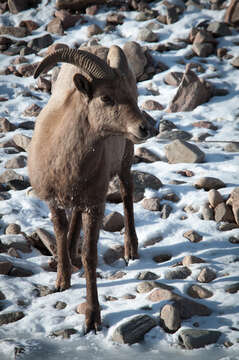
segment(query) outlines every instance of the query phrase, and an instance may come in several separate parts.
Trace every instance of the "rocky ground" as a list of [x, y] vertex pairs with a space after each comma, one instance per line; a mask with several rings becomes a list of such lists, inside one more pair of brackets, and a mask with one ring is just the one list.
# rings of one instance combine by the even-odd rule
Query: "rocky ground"
[[[133, 167], [135, 214], [140, 246], [140, 259], [126, 267], [122, 259], [124, 222], [118, 180], [113, 178], [109, 187], [105, 217], [102, 226], [98, 264], [98, 280], [105, 338], [120, 344], [133, 344], [144, 340], [158, 342], [162, 340], [185, 349], [199, 348], [212, 344], [238, 351], [239, 331], [238, 315], [239, 203], [239, 158], [238, 123], [239, 13], [239, 0], [182, 1], [90, 0], [0, 0], [0, 144], [0, 209], [1, 219], [0, 260], [0, 339], [3, 353], [15, 352], [16, 356], [23, 356], [28, 349], [24, 339], [24, 329], [29, 328], [26, 337], [49, 336], [67, 338], [81, 336], [85, 313], [83, 269], [73, 268], [73, 288], [61, 296], [53, 290], [56, 267], [56, 246], [47, 207], [36, 198], [27, 175], [27, 152], [37, 116], [47, 102], [59, 70], [58, 68], [34, 81], [32, 75], [42, 57], [61, 47], [85, 47], [102, 58], [106, 57], [109, 45], [115, 43], [122, 47], [135, 74], [138, 84], [140, 107], [151, 127], [151, 137], [144, 145], [136, 146]], [[39, 317], [39, 308], [43, 308], [47, 317]], [[80, 281], [83, 293], [79, 296], [77, 286]]]

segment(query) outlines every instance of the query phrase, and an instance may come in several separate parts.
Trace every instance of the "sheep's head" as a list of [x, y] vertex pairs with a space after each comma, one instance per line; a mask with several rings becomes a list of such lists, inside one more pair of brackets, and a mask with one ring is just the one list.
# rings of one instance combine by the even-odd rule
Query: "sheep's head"
[[40, 64], [36, 70], [34, 75], [35, 79], [44, 70], [49, 69], [59, 62], [71, 63], [81, 70], [72, 77], [76, 88], [85, 98], [88, 103], [88, 120], [92, 129], [102, 136], [113, 135], [122, 135], [129, 139], [135, 143], [141, 142], [148, 138], [148, 129], [144, 117], [138, 107], [137, 102], [137, 91], [135, 78], [131, 70], [129, 69], [127, 60], [122, 50], [117, 46], [112, 46], [108, 52], [107, 63], [93, 54], [83, 50], [67, 49], [60, 49], [47, 56]]

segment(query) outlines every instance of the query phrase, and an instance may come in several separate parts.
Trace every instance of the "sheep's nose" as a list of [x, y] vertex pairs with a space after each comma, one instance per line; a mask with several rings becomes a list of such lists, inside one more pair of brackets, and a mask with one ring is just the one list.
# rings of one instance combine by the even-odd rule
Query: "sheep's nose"
[[149, 136], [149, 131], [147, 127], [148, 126], [146, 126], [143, 124], [142, 123], [139, 127], [142, 138], [148, 138]]

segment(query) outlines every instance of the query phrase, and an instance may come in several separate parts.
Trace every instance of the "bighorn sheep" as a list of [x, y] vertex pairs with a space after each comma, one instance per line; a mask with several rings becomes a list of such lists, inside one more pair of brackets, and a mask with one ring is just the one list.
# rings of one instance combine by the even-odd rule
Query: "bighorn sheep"
[[[54, 90], [48, 103], [37, 118], [36, 125], [29, 151], [28, 167], [31, 184], [39, 197], [48, 203], [51, 213], [57, 245], [58, 264], [56, 286], [57, 290], [61, 291], [70, 287], [71, 269], [71, 262], [75, 262], [76, 256], [77, 242], [80, 236], [81, 225], [83, 226], [84, 238], [81, 256], [85, 272], [87, 292], [87, 306], [85, 316], [86, 332], [99, 329], [101, 324], [100, 311], [97, 292], [96, 277], [97, 255], [97, 242], [102, 221], [107, 190], [110, 179], [113, 175], [118, 174], [120, 181], [125, 217], [124, 254], [126, 260], [138, 258], [138, 242], [134, 224], [132, 193], [132, 181], [130, 171], [133, 153], [133, 143], [140, 143], [148, 137], [148, 129], [144, 118], [137, 105], [137, 90], [134, 76], [128, 65], [126, 57], [121, 49], [117, 46], [112, 46], [109, 51], [106, 62], [95, 55], [84, 50], [68, 49], [60, 49], [47, 56], [39, 65], [34, 74], [35, 79], [43, 71], [48, 70], [59, 62], [68, 63], [63, 65], [54, 86]], [[71, 218], [66, 216], [71, 209]]]

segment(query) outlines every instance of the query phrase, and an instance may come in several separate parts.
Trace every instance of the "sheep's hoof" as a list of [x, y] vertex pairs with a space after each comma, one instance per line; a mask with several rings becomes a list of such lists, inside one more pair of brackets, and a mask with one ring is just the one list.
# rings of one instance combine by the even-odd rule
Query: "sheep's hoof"
[[84, 333], [85, 335], [90, 332], [93, 331], [95, 334], [102, 329], [101, 324], [100, 313], [99, 313], [95, 311], [87, 311], [86, 309], [86, 318], [85, 322]]

